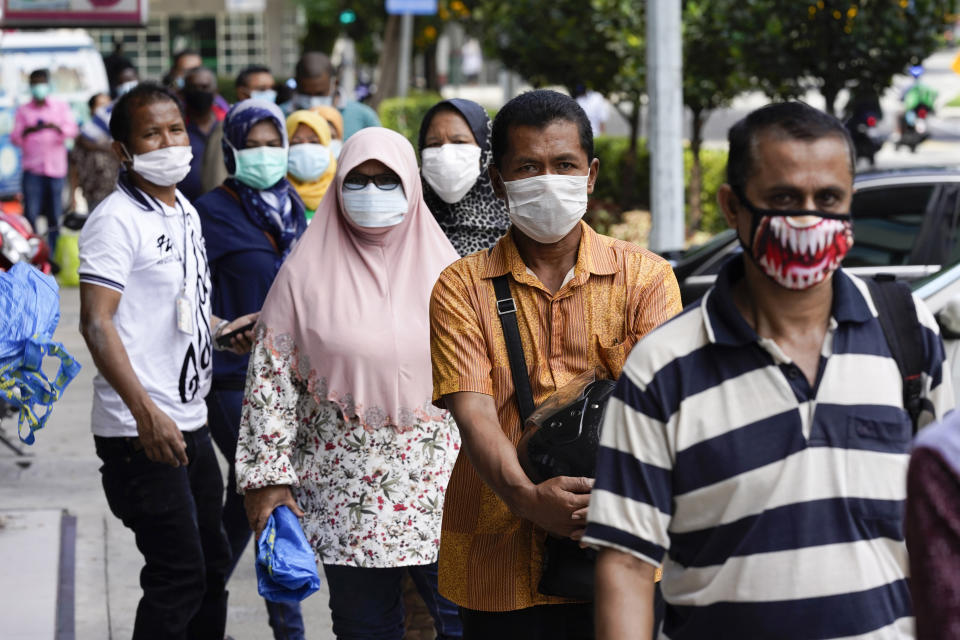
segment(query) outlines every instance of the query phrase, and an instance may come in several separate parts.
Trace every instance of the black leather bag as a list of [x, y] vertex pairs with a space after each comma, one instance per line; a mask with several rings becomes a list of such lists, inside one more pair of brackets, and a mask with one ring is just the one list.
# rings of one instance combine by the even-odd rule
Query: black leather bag
[[[555, 476], [594, 477], [600, 430], [604, 408], [615, 385], [613, 380], [598, 379], [595, 371], [585, 372], [559, 390], [534, 410], [532, 394], [516, 316], [516, 306], [510, 291], [508, 276], [504, 275], [493, 279], [497, 302], [497, 309], [504, 335], [521, 419], [525, 429], [518, 444], [518, 457], [524, 470], [533, 482], [538, 483]], [[542, 576], [537, 588], [541, 594], [593, 601], [596, 550], [582, 549], [576, 541], [549, 535], [545, 542]]]

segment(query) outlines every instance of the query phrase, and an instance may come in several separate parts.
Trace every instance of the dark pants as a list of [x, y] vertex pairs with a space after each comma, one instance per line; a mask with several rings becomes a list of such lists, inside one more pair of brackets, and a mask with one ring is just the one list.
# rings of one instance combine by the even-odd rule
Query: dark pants
[[227, 606], [226, 579], [230, 561], [229, 548], [221, 523], [223, 485], [208, 429], [183, 433], [189, 465], [176, 467], [149, 461], [136, 438], [95, 438], [97, 454], [104, 463], [100, 469], [106, 497], [111, 510], [135, 534], [136, 544], [146, 560], [139, 578], [143, 593], [137, 609], [133, 638], [175, 640], [185, 639], [210, 640], [224, 638]]
[[52, 258], [58, 236], [59, 222], [62, 215], [64, 178], [54, 178], [25, 171], [22, 175], [22, 188], [24, 203], [24, 214], [36, 232], [36, 222], [42, 214], [47, 220], [47, 240]]
[[508, 612], [486, 612], [460, 608], [460, 615], [463, 625], [463, 640], [593, 640], [594, 634], [593, 603], [587, 604], [568, 604], [544, 605]]
[[[215, 389], [207, 396], [208, 420], [212, 436], [217, 446], [229, 463], [226, 496], [223, 506], [222, 523], [231, 547], [232, 559], [227, 576], [231, 575], [252, 535], [247, 519], [242, 497], [236, 491], [235, 460], [243, 395], [243, 390]], [[265, 600], [269, 622], [276, 640], [303, 640], [305, 631], [299, 603], [275, 602]]]
[[340, 640], [400, 640], [404, 635], [404, 610], [402, 600], [402, 581], [405, 573], [409, 572], [420, 594], [423, 598], [434, 620], [438, 640], [445, 640], [462, 637], [462, 630], [456, 605], [439, 595], [437, 588], [437, 563], [428, 565], [391, 568], [363, 568], [352, 566], [324, 565], [324, 572], [328, 582], [334, 634]]

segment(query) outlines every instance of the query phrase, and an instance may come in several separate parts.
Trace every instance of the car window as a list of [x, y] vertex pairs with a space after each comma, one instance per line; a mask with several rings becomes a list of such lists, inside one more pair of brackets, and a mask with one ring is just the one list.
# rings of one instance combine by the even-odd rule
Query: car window
[[861, 189], [854, 194], [852, 206], [855, 241], [844, 262], [845, 267], [865, 266], [887, 266], [911, 264], [911, 256], [920, 233], [925, 213], [936, 190], [936, 184], [920, 185], [901, 185]]

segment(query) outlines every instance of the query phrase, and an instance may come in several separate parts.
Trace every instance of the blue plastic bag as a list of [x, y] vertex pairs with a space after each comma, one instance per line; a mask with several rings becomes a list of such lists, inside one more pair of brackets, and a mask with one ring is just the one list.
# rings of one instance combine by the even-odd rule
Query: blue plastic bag
[[[35, 441], [34, 432], [45, 425], [51, 413], [51, 405], [60, 398], [64, 390], [80, 371], [80, 366], [60, 344], [51, 340], [60, 318], [58, 286], [55, 279], [24, 263], [18, 263], [6, 272], [0, 272], [0, 399], [19, 409], [18, 432], [21, 440], [30, 446]], [[60, 359], [59, 369], [53, 381], [49, 380], [42, 369], [43, 359], [50, 356]], [[37, 412], [37, 408], [43, 408], [42, 414]], [[28, 431], [24, 436], [24, 426]]]
[[259, 594], [266, 599], [275, 602], [299, 602], [318, 590], [321, 584], [314, 552], [307, 540], [298, 519], [288, 507], [281, 505], [276, 508], [270, 516], [257, 544], [256, 570]]

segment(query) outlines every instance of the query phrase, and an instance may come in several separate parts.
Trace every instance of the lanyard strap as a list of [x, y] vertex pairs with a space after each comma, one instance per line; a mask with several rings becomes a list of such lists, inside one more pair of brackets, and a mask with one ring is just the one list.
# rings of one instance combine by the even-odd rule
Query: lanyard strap
[[[187, 214], [179, 198], [175, 197], [176, 206], [180, 209], [183, 233], [183, 245], [182, 254], [178, 257], [182, 267], [183, 279], [182, 289], [186, 290], [187, 274]], [[164, 226], [168, 235], [172, 236], [171, 232], [166, 220], [166, 215], [163, 208], [163, 204], [150, 194], [145, 194], [153, 203], [162, 217]]]

